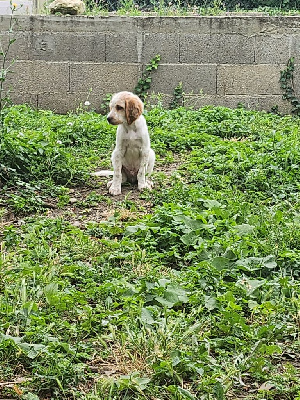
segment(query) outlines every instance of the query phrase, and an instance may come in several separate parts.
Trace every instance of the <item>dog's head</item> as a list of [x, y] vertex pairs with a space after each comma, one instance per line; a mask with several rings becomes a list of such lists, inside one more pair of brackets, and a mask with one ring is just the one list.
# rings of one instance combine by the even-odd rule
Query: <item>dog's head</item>
[[117, 125], [125, 123], [131, 125], [134, 121], [138, 119], [143, 112], [143, 107], [144, 109], [143, 103], [139, 98], [139, 97], [132, 93], [124, 91], [125, 92], [120, 92], [114, 95], [111, 100], [110, 105], [110, 111], [107, 117], [108, 122], [113, 125]]

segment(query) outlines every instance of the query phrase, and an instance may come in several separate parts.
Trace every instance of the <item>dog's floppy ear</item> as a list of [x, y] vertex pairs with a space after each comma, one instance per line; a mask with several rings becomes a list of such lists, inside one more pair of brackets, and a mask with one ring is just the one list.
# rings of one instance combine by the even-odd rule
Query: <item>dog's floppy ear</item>
[[143, 102], [136, 96], [127, 96], [125, 99], [125, 112], [126, 118], [128, 125], [130, 125], [142, 114], [143, 110]]

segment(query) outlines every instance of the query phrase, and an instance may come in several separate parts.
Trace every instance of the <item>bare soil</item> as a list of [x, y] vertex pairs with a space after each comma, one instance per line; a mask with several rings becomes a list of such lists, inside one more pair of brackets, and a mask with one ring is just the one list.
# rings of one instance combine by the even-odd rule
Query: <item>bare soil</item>
[[[49, 198], [45, 200], [45, 207], [46, 211], [34, 213], [34, 217], [40, 214], [50, 218], [56, 218], [61, 217], [72, 224], [76, 226], [84, 228], [88, 223], [98, 223], [106, 220], [115, 213], [116, 210], [123, 215], [124, 220], [135, 215], [139, 216], [150, 213], [153, 207], [153, 203], [150, 196], [145, 196], [138, 190], [137, 185], [127, 184], [122, 185], [122, 194], [119, 196], [112, 196], [108, 193], [107, 186], [107, 182], [112, 177], [94, 177], [84, 186], [69, 189], [69, 203], [62, 206], [58, 206], [58, 199]], [[18, 225], [22, 225], [25, 215], [17, 214], [8, 209], [3, 212], [0, 218], [0, 228], [11, 224]], [[181, 163], [180, 159], [173, 162], [166, 164], [157, 164], [154, 174], [154, 188], [155, 186], [155, 174], [159, 173], [163, 173], [167, 181]], [[90, 201], [91, 194], [100, 200]], [[134, 211], [130, 210], [129, 204], [134, 205]]]

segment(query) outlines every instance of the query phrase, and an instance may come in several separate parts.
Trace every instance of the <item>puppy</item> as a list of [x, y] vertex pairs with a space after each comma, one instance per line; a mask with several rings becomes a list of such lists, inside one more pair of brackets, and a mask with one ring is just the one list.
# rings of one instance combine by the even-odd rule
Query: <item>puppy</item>
[[147, 125], [144, 116], [142, 115], [144, 107], [143, 103], [137, 96], [130, 92], [124, 91], [114, 95], [110, 103], [110, 111], [107, 117], [108, 122], [113, 125], [118, 125], [116, 139], [116, 145], [112, 155], [112, 161], [114, 172], [112, 181], [108, 182], [109, 193], [113, 195], [121, 195], [121, 184], [127, 181], [131, 183], [138, 183], [138, 190], [151, 189], [153, 184], [149, 178], [153, 170], [155, 159], [155, 153], [150, 147], [150, 140]]

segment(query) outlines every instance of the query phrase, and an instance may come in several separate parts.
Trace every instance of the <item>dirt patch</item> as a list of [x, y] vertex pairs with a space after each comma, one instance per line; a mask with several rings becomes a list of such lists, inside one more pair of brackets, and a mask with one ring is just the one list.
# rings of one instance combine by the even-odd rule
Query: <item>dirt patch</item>
[[[57, 199], [50, 198], [45, 200], [45, 211], [33, 213], [34, 216], [43, 215], [49, 218], [62, 218], [74, 225], [83, 228], [90, 223], [99, 223], [106, 220], [116, 212], [120, 213], [118, 217], [125, 220], [136, 217], [151, 213], [153, 206], [152, 198], [151, 194], [146, 195], [138, 191], [137, 185], [128, 184], [122, 185], [122, 194], [119, 196], [112, 196], [108, 193], [107, 186], [107, 182], [112, 177], [94, 177], [86, 186], [73, 188], [69, 189], [65, 204], [59, 206]], [[177, 170], [182, 162], [178, 159], [173, 162], [166, 164], [157, 164], [154, 176], [154, 188], [155, 186], [155, 177], [158, 174], [163, 174], [166, 180]], [[17, 215], [13, 212], [9, 210], [5, 210], [1, 217], [0, 224], [0, 228], [12, 224], [17, 225], [21, 225], [25, 216]]]
[[[80, 227], [92, 222], [97, 223], [107, 220], [111, 216], [118, 210], [124, 214], [124, 220], [126, 217], [126, 209], [131, 206], [129, 205], [134, 202], [136, 210], [142, 213], [151, 213], [152, 203], [143, 199], [137, 189], [137, 185], [130, 185], [122, 187], [122, 195], [114, 197], [108, 194], [106, 186], [107, 179], [100, 178], [103, 182], [99, 187], [99, 182], [95, 182], [95, 185], [88, 188], [78, 188], [70, 190], [70, 202], [62, 208], [58, 208], [54, 207], [48, 210], [46, 214], [48, 218], [54, 218], [61, 217], [73, 224]], [[95, 198], [99, 195], [99, 201], [91, 201], [90, 199], [92, 193]]]

